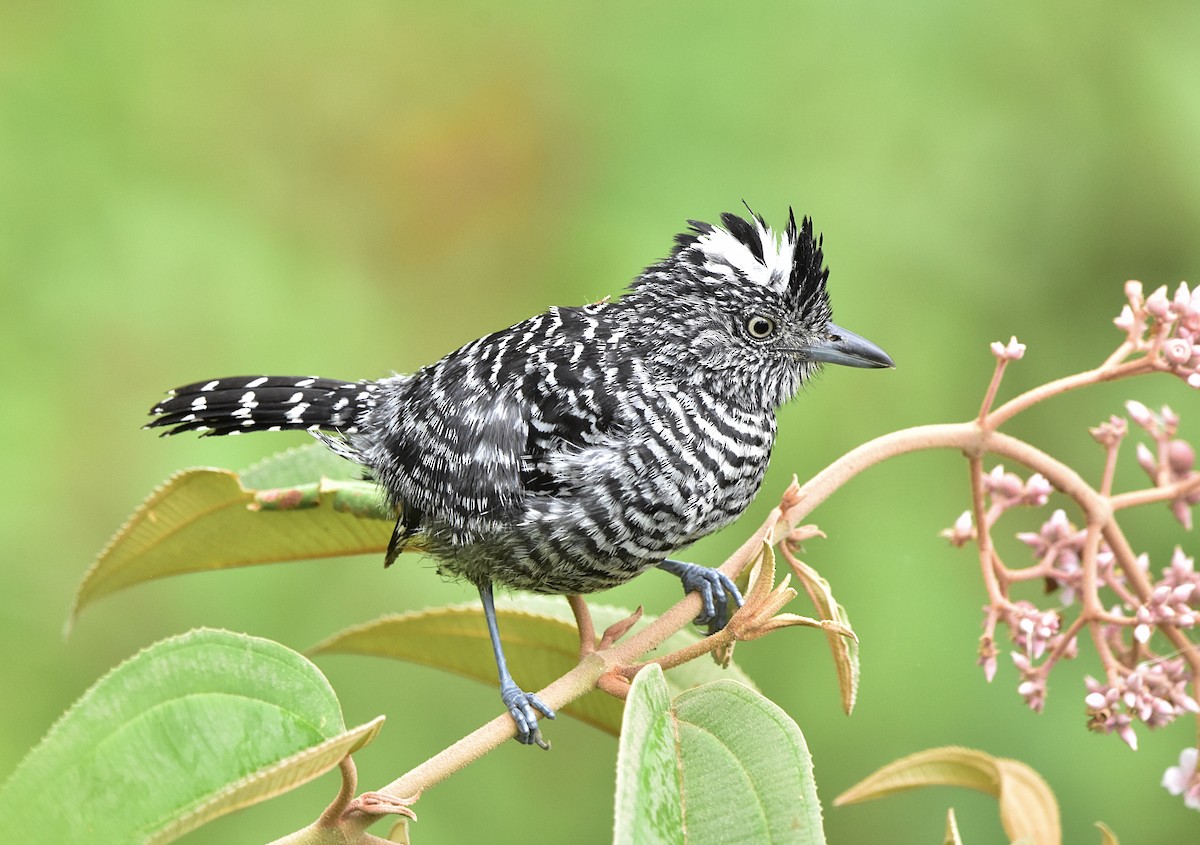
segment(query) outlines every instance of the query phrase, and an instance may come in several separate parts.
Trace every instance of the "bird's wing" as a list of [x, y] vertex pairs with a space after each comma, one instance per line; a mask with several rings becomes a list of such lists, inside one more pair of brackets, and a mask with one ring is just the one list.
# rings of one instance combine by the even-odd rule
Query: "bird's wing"
[[561, 467], [564, 455], [576, 454], [600, 443], [610, 443], [628, 428], [630, 408], [626, 395], [626, 386], [630, 378], [628, 361], [619, 361], [605, 326], [593, 336], [585, 336], [572, 325], [572, 319], [581, 320], [567, 309], [561, 309], [564, 328], [561, 339], [530, 357], [522, 392], [529, 415], [528, 438], [522, 458], [521, 475], [523, 485], [528, 492], [556, 494], [564, 481], [555, 467]]
[[530, 410], [526, 401], [515, 392], [479, 383], [474, 374], [450, 360], [441, 367], [417, 374], [394, 409], [386, 408], [386, 430], [371, 451], [371, 464], [405, 512], [401, 532], [417, 531], [426, 516], [448, 527], [459, 541], [470, 541], [475, 535], [505, 526], [524, 494], [520, 473], [529, 431]]

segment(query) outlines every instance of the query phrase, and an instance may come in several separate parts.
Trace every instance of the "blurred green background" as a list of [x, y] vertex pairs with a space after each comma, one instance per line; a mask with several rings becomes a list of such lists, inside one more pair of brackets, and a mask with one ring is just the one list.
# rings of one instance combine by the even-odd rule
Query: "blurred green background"
[[[689, 559], [716, 564], [760, 521], [794, 473], [806, 477], [855, 444], [899, 426], [971, 417], [993, 367], [986, 343], [1016, 333], [1030, 352], [1009, 374], [1004, 395], [1098, 363], [1120, 340], [1112, 325], [1127, 277], [1155, 285], [1200, 277], [1200, 5], [1183, 3], [570, 3], [8, 2], [0, 10], [0, 429], [7, 445], [0, 512], [0, 773], [9, 771], [63, 710], [107, 668], [154, 640], [204, 624], [251, 632], [303, 649], [337, 629], [389, 612], [472, 599], [416, 558], [385, 572], [373, 556], [173, 579], [114, 596], [86, 612], [68, 641], [61, 630], [73, 589], [95, 553], [153, 486], [185, 465], [244, 466], [305, 436], [162, 441], [138, 428], [163, 389], [202, 377], [261, 372], [363, 377], [412, 370], [472, 339], [554, 304], [578, 304], [618, 292], [642, 267], [663, 255], [687, 218], [711, 219], [745, 201], [780, 226], [790, 203], [824, 230], [837, 321], [881, 343], [899, 364], [895, 372], [831, 371], [780, 415], [781, 441], [760, 500], [741, 523], [693, 548]], [[936, 843], [951, 804], [971, 845], [1003, 839], [992, 800], [947, 789], [833, 810], [831, 798], [879, 765], [925, 747], [957, 743], [1024, 760], [1058, 792], [1067, 842], [1098, 842], [1093, 821], [1106, 820], [1126, 842], [1197, 842], [1200, 818], [1157, 784], [1195, 734], [1186, 721], [1142, 739], [1140, 752], [1084, 730], [1082, 675], [1098, 671], [1091, 652], [1055, 671], [1044, 716], [1024, 709], [1006, 656], [990, 688], [974, 663], [984, 595], [971, 550], [953, 551], [935, 535], [967, 506], [965, 462], [951, 453], [900, 458], [853, 481], [814, 515], [830, 539], [809, 544], [807, 558], [831, 580], [862, 639], [863, 683], [855, 715], [843, 716], [823, 636], [799, 629], [739, 647], [736, 657], [808, 735], [832, 842]], [[421, 798], [416, 842], [606, 842], [610, 837], [615, 740], [565, 718], [550, 726], [551, 754], [509, 745]], [[420, 668], [336, 656], [322, 660], [353, 725], [385, 712], [384, 734], [359, 760], [363, 789], [381, 785], [500, 711], [494, 689]], [[1085, 432], [1129, 399], [1174, 404], [1195, 436], [1200, 408], [1182, 383], [1164, 377], [1069, 397], [1018, 419], [1011, 428], [1096, 479], [1102, 456]], [[187, 843], [269, 840], [309, 822], [337, 790], [334, 775], [192, 834]], [[1163, 567], [1175, 542], [1199, 550], [1161, 508], [1131, 519], [1133, 541]], [[597, 600], [660, 611], [678, 598], [675, 580], [652, 573]], [[1142, 483], [1127, 449], [1120, 482]]]

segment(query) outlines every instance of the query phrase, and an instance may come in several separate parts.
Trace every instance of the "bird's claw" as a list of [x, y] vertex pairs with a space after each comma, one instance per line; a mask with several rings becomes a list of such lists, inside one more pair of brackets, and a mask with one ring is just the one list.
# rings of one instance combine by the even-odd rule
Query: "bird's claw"
[[745, 601], [733, 580], [719, 570], [690, 563], [668, 560], [659, 566], [680, 578], [685, 592], [698, 592], [702, 600], [702, 611], [693, 621], [698, 625], [707, 625], [707, 633], [711, 635], [723, 629], [727, 623], [730, 615], [729, 608], [729, 597], [740, 608]]
[[517, 731], [516, 739], [522, 744], [538, 746], [547, 751], [551, 745], [543, 739], [538, 726], [538, 716], [536, 711], [540, 711], [544, 717], [552, 720], [556, 718], [556, 712], [532, 693], [526, 693], [514, 684], [508, 684], [501, 687], [501, 697], [516, 725]]

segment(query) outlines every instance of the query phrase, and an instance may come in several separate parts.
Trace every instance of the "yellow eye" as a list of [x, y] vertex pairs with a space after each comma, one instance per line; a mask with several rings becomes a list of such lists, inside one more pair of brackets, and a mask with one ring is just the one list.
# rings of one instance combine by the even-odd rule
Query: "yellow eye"
[[767, 316], [761, 314], [757, 314], [749, 317], [746, 322], [745, 326], [748, 333], [752, 338], [762, 340], [770, 336], [775, 332], [776, 326], [774, 320]]

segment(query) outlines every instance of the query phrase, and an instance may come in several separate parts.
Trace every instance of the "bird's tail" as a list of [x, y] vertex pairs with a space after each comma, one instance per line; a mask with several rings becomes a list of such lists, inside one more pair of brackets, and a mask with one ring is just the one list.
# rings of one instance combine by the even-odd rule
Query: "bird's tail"
[[304, 430], [332, 430], [345, 434], [355, 434], [365, 414], [374, 407], [376, 386], [372, 381], [350, 382], [312, 377], [253, 376], [216, 379], [189, 384], [170, 391], [169, 396], [151, 409], [150, 413], [155, 417], [146, 428], [164, 428], [163, 436], [193, 430], [205, 435], [226, 435], [257, 431]]

